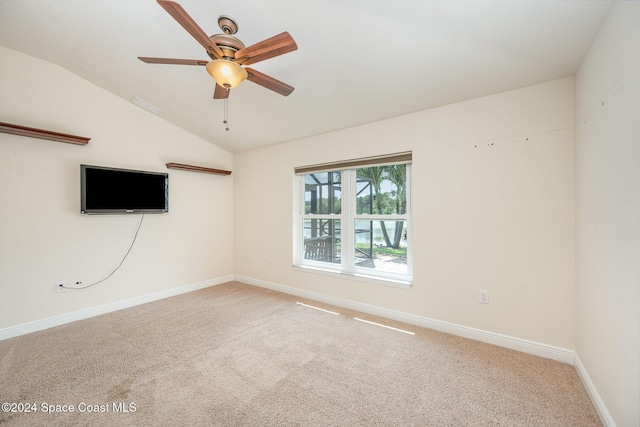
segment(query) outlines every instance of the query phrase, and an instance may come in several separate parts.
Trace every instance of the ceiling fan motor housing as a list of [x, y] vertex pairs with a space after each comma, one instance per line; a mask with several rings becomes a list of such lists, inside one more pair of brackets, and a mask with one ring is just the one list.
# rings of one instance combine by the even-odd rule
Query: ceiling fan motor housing
[[[241, 49], [245, 48], [244, 43], [237, 38], [231, 35], [227, 34], [216, 34], [210, 36], [211, 41], [218, 46], [223, 53], [225, 59], [235, 59], [235, 52]], [[212, 52], [207, 52], [211, 59], [216, 59]]]

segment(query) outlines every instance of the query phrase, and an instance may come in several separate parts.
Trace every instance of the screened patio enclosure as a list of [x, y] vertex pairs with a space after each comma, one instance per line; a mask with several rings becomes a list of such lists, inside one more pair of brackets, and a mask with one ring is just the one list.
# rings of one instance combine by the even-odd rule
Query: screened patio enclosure
[[[314, 173], [305, 175], [305, 215], [317, 215], [317, 218], [307, 216], [303, 222], [304, 254], [305, 259], [336, 263], [340, 263], [342, 258], [341, 235], [341, 220], [329, 216], [342, 214], [342, 175], [340, 171]], [[373, 266], [373, 232], [374, 228], [373, 221], [356, 221], [357, 226], [354, 231], [361, 243], [355, 248], [359, 266]], [[366, 195], [368, 213], [373, 213], [374, 188], [369, 177], [356, 176], [357, 195]]]

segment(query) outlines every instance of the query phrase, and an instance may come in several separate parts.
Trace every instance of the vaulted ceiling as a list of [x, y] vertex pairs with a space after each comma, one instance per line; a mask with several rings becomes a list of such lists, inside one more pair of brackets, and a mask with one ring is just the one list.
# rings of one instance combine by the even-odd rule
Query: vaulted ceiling
[[181, 0], [177, 1], [208, 35], [220, 33], [216, 20], [221, 14], [233, 17], [240, 27], [236, 36], [248, 46], [287, 30], [297, 42], [298, 50], [250, 66], [296, 88], [287, 98], [246, 80], [231, 92], [228, 105], [230, 131], [224, 131], [224, 101], [212, 99], [215, 83], [202, 66], [146, 64], [136, 58], [141, 56], [208, 60], [204, 49], [154, 0], [3, 0], [0, 4], [0, 45], [55, 63], [123, 99], [140, 98], [163, 110], [162, 118], [231, 152], [297, 139], [573, 75], [612, 6], [611, 1], [477, 0], [326, 0], [322, 1], [266, 0]]

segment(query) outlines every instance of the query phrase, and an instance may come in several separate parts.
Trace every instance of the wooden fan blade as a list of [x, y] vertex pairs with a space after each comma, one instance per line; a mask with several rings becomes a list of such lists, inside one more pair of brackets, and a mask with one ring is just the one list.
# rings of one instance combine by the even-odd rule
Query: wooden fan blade
[[296, 50], [298, 48], [296, 43], [292, 37], [287, 31], [240, 50], [236, 52], [235, 57], [237, 63], [249, 65]]
[[273, 91], [287, 97], [295, 88], [276, 79], [264, 74], [249, 68], [245, 68], [248, 74], [247, 79], [255, 83]]
[[168, 0], [157, 0], [158, 3], [190, 34], [209, 52], [217, 58], [223, 58], [223, 53], [217, 45], [215, 45], [202, 29], [197, 24], [178, 3]]
[[187, 65], [195, 65], [206, 66], [209, 61], [203, 60], [180, 59], [168, 58], [141, 57], [137, 58], [146, 63], [159, 64]]
[[230, 90], [221, 86], [217, 84], [215, 86], [214, 94], [213, 98], [216, 99], [225, 99], [229, 97]]

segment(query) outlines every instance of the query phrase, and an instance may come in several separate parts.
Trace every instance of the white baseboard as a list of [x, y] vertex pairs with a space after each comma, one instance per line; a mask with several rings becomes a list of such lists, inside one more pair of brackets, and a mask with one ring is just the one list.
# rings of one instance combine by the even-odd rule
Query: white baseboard
[[604, 402], [601, 398], [586, 369], [579, 358], [577, 352], [574, 357], [574, 365], [579, 376], [599, 416], [601, 421], [605, 427], [616, 427], [616, 425]]
[[570, 364], [574, 364], [574, 351], [567, 349], [478, 329], [438, 320], [380, 307], [300, 289], [248, 277], [236, 275], [233, 278], [237, 281], [329, 304], [407, 323], [479, 341]]
[[155, 301], [212, 286], [232, 281], [234, 280], [232, 275], [221, 277], [165, 290], [103, 305], [63, 314], [6, 328], [0, 330], [0, 341], [10, 338], [84, 319]]

